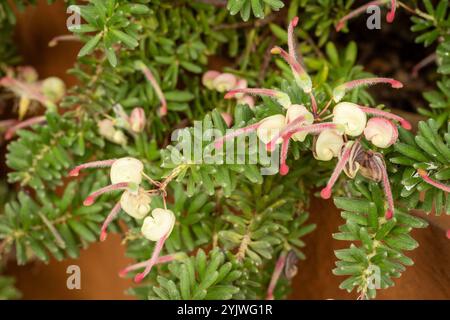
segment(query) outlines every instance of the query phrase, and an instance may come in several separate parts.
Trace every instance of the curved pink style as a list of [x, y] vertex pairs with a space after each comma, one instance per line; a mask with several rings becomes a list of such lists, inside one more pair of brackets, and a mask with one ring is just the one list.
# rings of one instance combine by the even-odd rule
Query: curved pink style
[[288, 137], [286, 138], [284, 138], [283, 141], [281, 149], [280, 164], [280, 174], [283, 176], [288, 174], [289, 170], [289, 166], [286, 164], [287, 154], [289, 146], [290, 138]]
[[421, 169], [417, 169], [417, 172], [422, 179], [427, 183], [445, 192], [449, 193], [450, 191], [450, 186], [444, 184], [436, 181], [430, 178], [425, 170]]
[[30, 118], [24, 121], [19, 122], [9, 128], [8, 129], [5, 133], [5, 140], [9, 140], [14, 137], [15, 134], [18, 130], [29, 127], [36, 124], [42, 123], [46, 121], [46, 117], [44, 116], [40, 116], [36, 117]]
[[273, 97], [277, 97], [281, 92], [277, 90], [268, 89], [260, 88], [243, 88], [239, 89], [234, 89], [230, 91], [225, 94], [224, 99], [229, 99], [234, 98], [237, 94], [242, 93], [244, 93], [252, 95], [257, 95]]
[[280, 54], [283, 59], [289, 64], [294, 74], [301, 75], [306, 74], [306, 72], [300, 64], [300, 63], [296, 61], [294, 57], [289, 54], [283, 49], [281, 47], [275, 46], [274, 46], [271, 51], [272, 54]]
[[288, 47], [289, 55], [293, 57], [295, 59], [297, 59], [296, 47], [294, 33], [294, 28], [297, 26], [299, 19], [298, 17], [294, 17], [289, 24], [288, 29]]
[[117, 159], [109, 159], [111, 160], [96, 161], [90, 162], [83, 164], [79, 165], [74, 168], [69, 172], [69, 176], [73, 177], [78, 176], [80, 171], [84, 169], [91, 168], [96, 168], [111, 167], [112, 165], [116, 160]]
[[160, 112], [161, 116], [165, 116], [166, 115], [168, 110], [167, 107], [167, 103], [164, 95], [159, 85], [154, 76], [148, 67], [143, 64], [141, 64], [141, 69], [146, 78], [150, 83], [155, 91], [161, 103]]
[[286, 254], [282, 253], [279, 257], [277, 261], [272, 275], [271, 280], [268, 287], [266, 296], [266, 300], [273, 300], [274, 298], [273, 293], [280, 276], [285, 265], [286, 261]]
[[394, 21], [396, 12], [396, 0], [391, 0], [391, 7], [389, 12], [388, 13], [386, 17], [386, 19], [388, 23], [392, 23]]
[[336, 31], [338, 31], [338, 32], [345, 26], [345, 22], [365, 12], [368, 7], [375, 5], [379, 5], [384, 4], [385, 0], [376, 0], [368, 3], [362, 6], [357, 8], [339, 20], [339, 21], [336, 26]]
[[343, 170], [350, 157], [351, 150], [352, 146], [347, 144], [344, 148], [344, 149], [343, 153], [336, 166], [326, 186], [326, 187], [321, 190], [321, 197], [324, 199], [328, 199], [331, 197], [332, 189], [337, 180], [339, 176]]
[[392, 218], [394, 214], [394, 203], [391, 188], [387, 171], [384, 161], [380, 158], [376, 157], [377, 158], [374, 158], [378, 163], [379, 168], [382, 170], [382, 181], [385, 194], [388, 205], [388, 209], [385, 214], [385, 218], [388, 220]]
[[121, 205], [120, 202], [117, 202], [116, 204], [108, 215], [103, 224], [101, 228], [100, 242], [106, 240], [107, 236], [107, 228], [112, 221], [116, 218], [119, 213], [121, 209]]
[[358, 107], [364, 112], [368, 114], [370, 114], [382, 117], [393, 120], [398, 121], [404, 129], [409, 130], [411, 130], [412, 126], [411, 125], [408, 121], [401, 117], [392, 113], [385, 111], [379, 109], [361, 106]]
[[145, 270], [141, 273], [137, 274], [134, 279], [135, 283], [140, 283], [151, 271], [153, 266], [157, 263], [159, 255], [163, 247], [165, 242], [168, 237], [168, 234], [166, 234], [157, 241], [151, 257], [146, 263], [146, 265]]
[[105, 193], [118, 190], [123, 190], [128, 188], [130, 183], [126, 182], [120, 182], [122, 183], [113, 184], [109, 185], [98, 190], [92, 193], [87, 197], [86, 198], [83, 203], [85, 206], [89, 206], [93, 204], [95, 202], [96, 198]]
[[[123, 269], [119, 272], [119, 276], [121, 277], [125, 277], [129, 272], [143, 268], [144, 268], [148, 265], [150, 260], [147, 260], [127, 267]], [[158, 258], [155, 264], [155, 265], [170, 262], [178, 259], [182, 255], [176, 253], [175, 254], [171, 254], [159, 257]]]
[[260, 123], [255, 123], [257, 124], [250, 125], [246, 127], [237, 129], [230, 133], [222, 137], [215, 140], [214, 143], [215, 148], [218, 149], [222, 147], [224, 142], [238, 136], [254, 131], [260, 126]]

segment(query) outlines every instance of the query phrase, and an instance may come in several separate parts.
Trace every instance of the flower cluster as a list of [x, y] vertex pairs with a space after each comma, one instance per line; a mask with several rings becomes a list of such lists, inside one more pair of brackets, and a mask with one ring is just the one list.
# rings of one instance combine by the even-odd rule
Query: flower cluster
[[[151, 210], [152, 197], [158, 195], [162, 195], [165, 203], [165, 189], [166, 183], [160, 183], [153, 180], [144, 173], [144, 166], [142, 162], [134, 158], [128, 157], [124, 158], [91, 162], [80, 165], [71, 170], [69, 175], [73, 177], [79, 175], [80, 170], [90, 168], [95, 168], [110, 167], [110, 176], [111, 184], [92, 193], [84, 200], [84, 206], [90, 206], [95, 202], [96, 198], [105, 193], [118, 190], [123, 191], [120, 199], [115, 205], [105, 220], [101, 228], [101, 233], [100, 240], [103, 241], [107, 238], [107, 227], [117, 216], [121, 210], [125, 211], [128, 215], [138, 220], [143, 220], [141, 231], [142, 235], [147, 239], [151, 241], [155, 241], [156, 245], [151, 258], [142, 265], [145, 269], [144, 272], [138, 274], [135, 278], [135, 282], [140, 282], [151, 270], [154, 264], [158, 263], [158, 257], [166, 240], [169, 236], [175, 223], [175, 215], [171, 210], [158, 208]], [[147, 179], [157, 189], [146, 190], [141, 186], [143, 178]]]
[[7, 69], [7, 75], [0, 79], [0, 87], [4, 87], [13, 93], [17, 98], [18, 120], [13, 119], [1, 121], [0, 126], [9, 128], [5, 134], [5, 139], [11, 139], [17, 130], [28, 127], [35, 124], [41, 123], [45, 121], [45, 116], [32, 117], [26, 120], [23, 120], [29, 110], [37, 108], [40, 105], [42, 105], [51, 111], [56, 111], [56, 104], [64, 97], [66, 90], [64, 82], [60, 79], [56, 77], [50, 77], [40, 81], [37, 71], [33, 67], [27, 66], [17, 67], [17, 70]]
[[[243, 94], [258, 95], [270, 97], [279, 103], [286, 111], [281, 114], [276, 114], [265, 118], [255, 124], [239, 129], [220, 138], [215, 141], [216, 148], [221, 148], [224, 142], [237, 136], [255, 131], [258, 137], [267, 147], [268, 151], [273, 151], [277, 145], [281, 143], [280, 168], [280, 174], [285, 175], [290, 171], [286, 161], [290, 141], [303, 142], [309, 134], [313, 136], [313, 156], [320, 161], [329, 161], [336, 157], [340, 158], [326, 186], [321, 192], [321, 196], [328, 199], [331, 195], [331, 190], [343, 170], [352, 179], [358, 171], [364, 176], [370, 179], [383, 182], [388, 206], [386, 217], [391, 218], [394, 211], [393, 201], [386, 168], [383, 157], [380, 153], [364, 149], [359, 141], [364, 138], [376, 148], [388, 148], [398, 140], [398, 130], [394, 120], [406, 129], [411, 129], [411, 125], [404, 119], [396, 115], [379, 109], [362, 106], [350, 102], [342, 101], [345, 96], [346, 92], [358, 87], [382, 83], [388, 84], [395, 89], [403, 86], [400, 82], [389, 78], [371, 78], [354, 80], [338, 86], [333, 90], [333, 95], [328, 103], [319, 112], [311, 79], [303, 67], [297, 56], [293, 34], [293, 30], [299, 19], [294, 17], [288, 28], [288, 39], [289, 53], [278, 47], [272, 49], [272, 54], [279, 54], [290, 65], [296, 83], [305, 94], [309, 95], [311, 102], [310, 110], [304, 105], [293, 104], [288, 94], [278, 90], [259, 88], [235, 88], [226, 93], [225, 100]], [[331, 122], [323, 122], [328, 118], [332, 118]], [[336, 103], [330, 112], [332, 102]]]
[[114, 143], [121, 145], [127, 145], [127, 137], [122, 130], [123, 129], [127, 131], [131, 134], [137, 134], [143, 132], [147, 123], [144, 108], [136, 107], [132, 110], [130, 115], [128, 116], [120, 105], [115, 105], [114, 109], [116, 116], [115, 118], [106, 118], [101, 120], [97, 123], [100, 135], [104, 137], [108, 140]]
[[[248, 83], [246, 79], [240, 78], [230, 73], [221, 73], [214, 70], [210, 70], [203, 74], [202, 80], [202, 84], [207, 88], [211, 90], [215, 90], [219, 92], [224, 92], [236, 89], [245, 89], [248, 87]], [[255, 102], [252, 96], [245, 94], [237, 94], [235, 97], [239, 104], [247, 104], [250, 108], [254, 107]]]

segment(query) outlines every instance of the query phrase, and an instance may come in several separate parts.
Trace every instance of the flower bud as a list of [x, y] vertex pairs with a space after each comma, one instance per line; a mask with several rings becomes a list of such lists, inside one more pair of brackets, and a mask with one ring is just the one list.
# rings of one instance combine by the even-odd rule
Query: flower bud
[[[289, 107], [286, 114], [286, 124], [290, 123], [297, 118], [301, 116], [302, 116], [306, 119], [298, 124], [300, 125], [298, 126], [308, 125], [312, 124], [314, 121], [314, 117], [311, 112], [308, 111], [304, 105], [302, 105], [294, 104]], [[292, 135], [292, 140], [297, 141], [303, 142], [307, 136], [308, 132], [299, 132]]]
[[[285, 120], [286, 122], [285, 116], [280, 114], [275, 114], [277, 115], [270, 116], [262, 120], [257, 130], [257, 135], [261, 141], [265, 144], [269, 143], [285, 126]], [[283, 138], [279, 138], [276, 143], [281, 143]]]
[[114, 184], [125, 182], [130, 183], [140, 184], [142, 180], [142, 175], [144, 167], [142, 162], [137, 159], [129, 157], [125, 157], [117, 160], [113, 163], [111, 167], [110, 174], [111, 182]]
[[367, 126], [364, 130], [364, 135], [367, 140], [371, 141], [371, 143], [380, 148], [386, 148], [390, 146], [396, 142], [398, 138], [398, 130], [396, 126], [390, 121], [384, 118], [377, 118], [372, 118], [367, 122]]
[[237, 83], [237, 79], [233, 74], [227, 73], [222, 73], [213, 80], [213, 88], [220, 92], [223, 92], [231, 90], [235, 87]]
[[150, 211], [151, 196], [146, 193], [143, 188], [139, 188], [138, 192], [139, 193], [135, 194], [127, 190], [122, 194], [120, 201], [121, 208], [129, 215], [136, 219], [143, 219]]
[[255, 101], [253, 97], [249, 95], [245, 95], [241, 98], [237, 100], [238, 104], [244, 104], [248, 105], [251, 109], [254, 108], [255, 104]]
[[129, 121], [131, 129], [133, 132], [138, 133], [142, 132], [145, 128], [146, 122], [145, 112], [143, 108], [139, 108], [137, 107], [132, 110], [132, 111], [130, 115]]
[[211, 90], [214, 89], [213, 80], [216, 78], [220, 75], [220, 72], [214, 70], [210, 70], [203, 74], [202, 79], [202, 84], [207, 88]]
[[113, 142], [120, 145], [126, 145], [127, 143], [127, 138], [125, 134], [120, 130], [116, 130], [112, 138], [112, 142]]
[[38, 79], [38, 74], [34, 67], [28, 66], [24, 66], [18, 68], [20, 78], [24, 81], [28, 83], [33, 83], [37, 81]]
[[[248, 87], [248, 83], [247, 80], [243, 79], [238, 79], [236, 83], [236, 86], [232, 89], [246, 89]], [[243, 98], [245, 94], [243, 93], [239, 93], [235, 95], [236, 99], [238, 100]]]
[[60, 79], [56, 77], [49, 77], [42, 82], [42, 91], [45, 97], [47, 97], [50, 101], [55, 102], [56, 102], [62, 99], [62, 98], [65, 94], [65, 90], [66, 90], [64, 82]]
[[336, 130], [330, 130], [326, 130], [321, 132], [318, 137], [315, 143], [314, 152], [314, 157], [319, 160], [324, 161], [330, 161], [333, 157], [337, 157], [342, 149], [344, 142], [342, 135]]
[[351, 136], [359, 136], [363, 132], [366, 125], [367, 119], [366, 115], [356, 104], [347, 102], [341, 102], [334, 107], [333, 114], [334, 114], [333, 121], [334, 123], [343, 125], [345, 128], [345, 133]]
[[98, 125], [99, 134], [104, 137], [112, 141], [116, 130], [113, 123], [110, 119], [102, 119], [104, 120], [99, 121], [97, 125]]
[[175, 217], [174, 213], [170, 210], [158, 208], [152, 211], [151, 215], [145, 218], [142, 226], [141, 231], [145, 238], [152, 241], [157, 241], [166, 235], [170, 234], [174, 226], [175, 222]]

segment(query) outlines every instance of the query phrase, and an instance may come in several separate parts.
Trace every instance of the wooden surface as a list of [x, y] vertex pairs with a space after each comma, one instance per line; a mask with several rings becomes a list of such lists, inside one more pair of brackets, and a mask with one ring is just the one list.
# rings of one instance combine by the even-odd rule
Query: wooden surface
[[[132, 284], [131, 280], [118, 278], [117, 272], [132, 261], [124, 257], [124, 249], [120, 244], [120, 237], [112, 234], [106, 242], [93, 244], [86, 250], [82, 251], [80, 259], [75, 261], [69, 260], [61, 262], [51, 261], [49, 265], [34, 263], [21, 268], [9, 263], [7, 272], [17, 277], [19, 289], [23, 292], [23, 298], [28, 299], [131, 299], [123, 292]], [[344, 222], [331, 202], [313, 199], [311, 211], [311, 221], [318, 225], [316, 231], [305, 238], [307, 245], [305, 249], [307, 260], [299, 263], [299, 272], [294, 281], [292, 299], [354, 299], [355, 295], [348, 294], [337, 287], [343, 278], [332, 275], [335, 259], [333, 251], [348, 244], [332, 239], [331, 234], [338, 231], [338, 226]], [[379, 295], [379, 299], [450, 299], [450, 241], [446, 240], [443, 230], [433, 226], [428, 228], [414, 231], [413, 236], [420, 244], [419, 248], [408, 255], [415, 261], [415, 266], [407, 268], [401, 278], [396, 280], [395, 288], [382, 291]], [[54, 48], [48, 48], [47, 43], [55, 36], [67, 33], [65, 26], [65, 10], [61, 3], [50, 6], [42, 3], [36, 8], [30, 8], [20, 16], [17, 37], [25, 62], [34, 65], [43, 77], [54, 75], [61, 77], [69, 84], [73, 84], [75, 80], [64, 72], [73, 65], [79, 45], [75, 43], [63, 43]], [[82, 290], [67, 290], [66, 285], [66, 267], [75, 263], [81, 267]], [[449, 217], [441, 217], [436, 219], [439, 224], [444, 218], [448, 224]]]

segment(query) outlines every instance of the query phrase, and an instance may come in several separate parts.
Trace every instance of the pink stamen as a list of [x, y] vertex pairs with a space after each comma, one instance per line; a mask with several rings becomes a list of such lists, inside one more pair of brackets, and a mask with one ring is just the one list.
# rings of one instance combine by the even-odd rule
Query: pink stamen
[[16, 89], [25, 95], [29, 96], [30, 98], [39, 102], [45, 106], [52, 103], [38, 90], [39, 87], [33, 84], [25, 83], [11, 77], [4, 77], [0, 79], [0, 86], [4, 86], [8, 88], [14, 92]]
[[395, 18], [396, 8], [396, 0], [391, 0], [391, 6], [390, 10], [387, 15], [386, 18], [386, 19], [388, 23], [392, 23], [393, 22]]
[[329, 199], [331, 196], [332, 189], [337, 180], [339, 176], [343, 170], [350, 157], [352, 146], [354, 144], [351, 144], [347, 143], [347, 144], [344, 148], [344, 150], [342, 156], [339, 160], [328, 182], [326, 187], [321, 190], [321, 197], [324, 199]]
[[151, 84], [157, 95], [161, 103], [160, 112], [161, 116], [165, 116], [167, 113], [167, 103], [164, 95], [159, 85], [154, 76], [148, 67], [143, 64], [140, 64], [141, 70], [144, 74], [147, 79]]
[[352, 11], [341, 19], [337, 24], [336, 27], [336, 31], [338, 32], [345, 26], [345, 22], [365, 12], [367, 8], [374, 5], [379, 5], [377, 6], [384, 4], [386, 0], [376, 0], [368, 3]]
[[387, 171], [384, 161], [380, 158], [376, 157], [378, 158], [375, 158], [378, 163], [379, 168], [382, 170], [382, 178], [383, 186], [387, 202], [388, 202], [388, 209], [385, 214], [385, 218], [388, 220], [392, 218], [394, 214], [394, 203], [391, 188]]
[[80, 37], [79, 37], [75, 35], [60, 35], [55, 37], [48, 43], [49, 48], [50, 47], [55, 47], [59, 42], [64, 41], [77, 41], [77, 42], [81, 41]]
[[345, 86], [345, 89], [349, 90], [358, 87], [366, 85], [372, 85], [382, 83], [390, 84], [392, 87], [398, 89], [403, 87], [403, 84], [399, 81], [391, 78], [387, 78], [375, 77], [376, 78], [372, 78], [358, 79], [345, 83], [341, 86]]
[[290, 66], [294, 76], [299, 86], [306, 92], [310, 92], [311, 90], [311, 86], [310, 79], [308, 75], [302, 66], [298, 63], [294, 57], [289, 54], [283, 49], [277, 46], [276, 46], [272, 48], [271, 53], [274, 54], [280, 54], [281, 56]]
[[276, 142], [280, 136], [284, 138], [286, 137], [289, 138], [296, 133], [302, 132], [313, 133], [319, 133], [325, 130], [330, 129], [337, 129], [338, 127], [336, 124], [332, 123], [317, 123], [319, 124], [315, 124], [303, 126], [298, 128], [294, 128], [290, 129], [286, 128], [284, 128], [288, 130], [282, 130], [283, 134], [277, 135], [267, 144], [267, 150], [269, 151], [273, 151], [275, 147]]
[[78, 176], [80, 171], [84, 169], [91, 168], [98, 168], [109, 167], [117, 160], [115, 159], [110, 159], [112, 160], [107, 160], [90, 162], [77, 166], [74, 168], [69, 172], [69, 176], [73, 177]]
[[106, 240], [107, 236], [107, 228], [112, 221], [116, 218], [119, 213], [121, 209], [121, 205], [120, 202], [117, 202], [116, 204], [108, 215], [103, 224], [101, 228], [100, 242]]
[[403, 128], [407, 130], [411, 130], [412, 126], [411, 125], [408, 121], [401, 117], [392, 113], [384, 111], [379, 109], [367, 107], [360, 106], [359, 108], [364, 112], [370, 114], [375, 115], [389, 119], [394, 120], [399, 122]]
[[280, 171], [280, 173], [282, 176], [287, 175], [289, 171], [289, 167], [286, 163], [287, 154], [290, 140], [288, 136], [288, 138], [284, 138], [283, 141], [281, 151]]
[[12, 138], [18, 130], [28, 127], [29, 127], [35, 124], [41, 123], [46, 121], [46, 117], [44, 116], [40, 116], [36, 117], [30, 118], [24, 121], [19, 122], [8, 129], [5, 134], [5, 139], [8, 140]]
[[430, 178], [425, 170], [421, 169], [417, 169], [417, 171], [420, 177], [427, 183], [445, 192], [449, 193], [450, 191], [450, 186], [444, 184], [436, 181]]
[[105, 193], [118, 190], [123, 190], [128, 188], [130, 183], [126, 182], [120, 182], [122, 183], [113, 184], [109, 185], [98, 190], [92, 193], [85, 199], [83, 203], [86, 207], [91, 205], [95, 202], [96, 198]]
[[294, 17], [289, 24], [288, 29], [288, 47], [289, 55], [293, 57], [293, 59], [297, 59], [297, 54], [295, 41], [294, 32], [294, 28], [297, 26], [299, 19], [298, 17]]
[[286, 262], [286, 253], [283, 252], [279, 257], [276, 263], [267, 291], [266, 300], [272, 300], [274, 299], [274, 295], [273, 295], [275, 288], [283, 269]]
[[317, 113], [317, 109], [318, 109], [316, 100], [314, 95], [312, 91], [311, 90], [310, 95], [312, 108], [312, 112], [315, 116]]
[[152, 256], [147, 262], [145, 269], [142, 273], [137, 274], [134, 279], [135, 283], [140, 283], [150, 272], [153, 266], [157, 263], [159, 255], [167, 238], [168, 238], [168, 234], [166, 234], [158, 240], [152, 254]]
[[[127, 267], [120, 271], [119, 274], [120, 277], [125, 277], [129, 272], [143, 268], [144, 268], [148, 265], [150, 260], [147, 260]], [[180, 259], [184, 254], [176, 253], [175, 254], [171, 254], [159, 257], [154, 265], [166, 263]]]
[[237, 129], [230, 133], [222, 137], [215, 140], [214, 145], [216, 149], [220, 149], [223, 145], [225, 141], [230, 140], [236, 137], [256, 130], [260, 125], [260, 123], [256, 123], [256, 124], [249, 125], [249, 126]]
[[276, 98], [281, 94], [285, 94], [281, 92], [281, 91], [269, 89], [259, 88], [243, 88], [239, 89], [234, 89], [230, 91], [225, 94], [224, 99], [229, 99], [234, 98], [237, 94], [242, 93], [253, 95], [267, 96]]
[[289, 123], [286, 127], [276, 134], [274, 138], [268, 143], [266, 147], [268, 151], [272, 152], [275, 148], [277, 140], [287, 134], [291, 131], [297, 126], [301, 124], [305, 119], [305, 117], [303, 116], [299, 116]]

